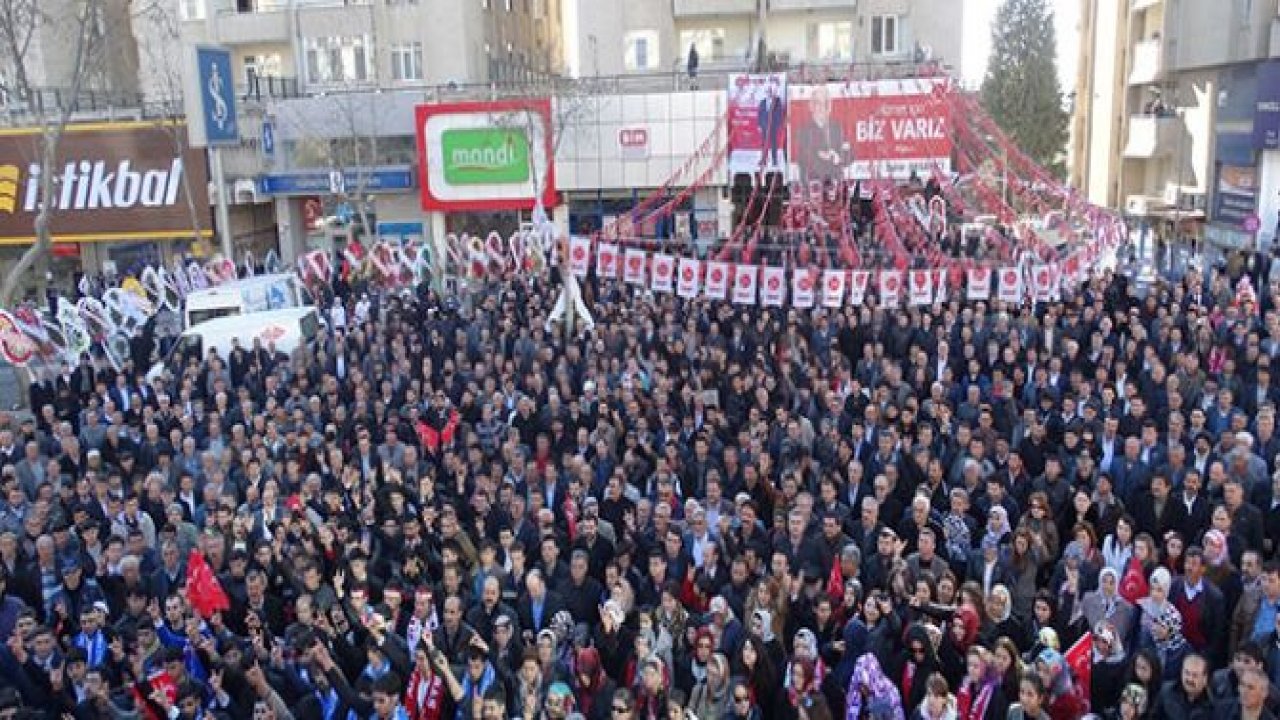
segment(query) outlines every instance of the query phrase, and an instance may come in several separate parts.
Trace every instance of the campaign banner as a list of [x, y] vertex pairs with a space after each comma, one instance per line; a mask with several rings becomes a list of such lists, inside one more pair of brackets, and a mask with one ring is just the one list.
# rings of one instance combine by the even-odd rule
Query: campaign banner
[[924, 78], [791, 86], [788, 119], [790, 130], [791, 178], [804, 182], [834, 179], [907, 179], [913, 174], [929, 177], [936, 167], [942, 173], [950, 172], [952, 145], [949, 106], [938, 86], [946, 79]]
[[1255, 111], [1253, 118], [1253, 140], [1255, 149], [1264, 150], [1280, 148], [1280, 60], [1269, 60], [1258, 65], [1256, 71], [1256, 81], [1257, 85]]
[[738, 73], [729, 75], [728, 100], [728, 141], [729, 153], [727, 163], [730, 178], [737, 173], [784, 172], [788, 164], [787, 149], [787, 81], [785, 73], [770, 73], [756, 74]]
[[822, 305], [827, 308], [838, 308], [842, 305], [846, 278], [846, 272], [842, 270], [829, 270], [823, 272], [823, 290]]
[[640, 249], [626, 249], [624, 257], [624, 281], [629, 284], [644, 284], [645, 278], [646, 252]]
[[760, 298], [762, 305], [768, 307], [779, 307], [784, 304], [786, 296], [785, 268], [781, 267], [764, 266], [762, 270]]
[[856, 306], [864, 305], [866, 293], [869, 285], [870, 271], [856, 270], [850, 274], [849, 303]]
[[759, 267], [754, 265], [737, 265], [735, 269], [732, 302], [738, 304], [754, 305], [756, 301], [756, 289]]
[[1056, 278], [1057, 274], [1050, 265], [1035, 265], [1032, 271], [1035, 297], [1036, 302], [1047, 302], [1051, 300], [1055, 292], [1057, 283]]
[[723, 262], [709, 261], [705, 286], [705, 294], [708, 299], [723, 300], [727, 297], [728, 280], [730, 273], [730, 264]]
[[992, 274], [990, 268], [982, 267], [970, 268], [967, 272], [967, 296], [969, 300], [985, 300], [989, 299], [991, 291]]
[[602, 278], [617, 279], [618, 275], [618, 255], [619, 249], [616, 244], [608, 243], [598, 243], [597, 262], [597, 275]]
[[572, 236], [570, 240], [570, 246], [569, 250], [571, 271], [576, 277], [585, 278], [588, 274], [590, 266], [590, 250], [591, 238], [584, 236]]
[[895, 270], [880, 271], [879, 281], [880, 285], [879, 302], [880, 307], [896, 307], [901, 304], [902, 296], [902, 272]]
[[1020, 303], [1022, 298], [1021, 274], [1016, 267], [1001, 268], [999, 276], [998, 299], [1007, 303]]
[[671, 293], [673, 289], [673, 283], [675, 268], [675, 257], [668, 254], [654, 254], [652, 260], [652, 289], [656, 292]]
[[812, 308], [815, 302], [814, 281], [814, 272], [808, 268], [793, 269], [792, 284], [792, 305], [797, 308], [804, 309]]
[[677, 295], [682, 298], [693, 298], [698, 295], [701, 264], [699, 260], [694, 258], [680, 258], [679, 263], [677, 286]]

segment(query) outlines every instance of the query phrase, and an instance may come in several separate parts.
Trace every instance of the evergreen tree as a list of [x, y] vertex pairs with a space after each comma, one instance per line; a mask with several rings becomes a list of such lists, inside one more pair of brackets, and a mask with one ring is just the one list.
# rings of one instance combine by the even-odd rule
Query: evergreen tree
[[1003, 0], [993, 32], [992, 51], [981, 92], [984, 108], [1025, 154], [1042, 166], [1061, 176], [1064, 170], [1063, 159], [1068, 138], [1068, 116], [1058, 82], [1054, 17], [1047, 0]]

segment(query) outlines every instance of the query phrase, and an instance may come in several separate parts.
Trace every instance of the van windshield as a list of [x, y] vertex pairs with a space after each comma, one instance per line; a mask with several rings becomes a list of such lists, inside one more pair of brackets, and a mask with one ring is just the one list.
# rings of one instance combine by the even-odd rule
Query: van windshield
[[240, 307], [215, 307], [211, 308], [188, 310], [188, 326], [191, 327], [203, 322], [222, 317], [240, 315]]

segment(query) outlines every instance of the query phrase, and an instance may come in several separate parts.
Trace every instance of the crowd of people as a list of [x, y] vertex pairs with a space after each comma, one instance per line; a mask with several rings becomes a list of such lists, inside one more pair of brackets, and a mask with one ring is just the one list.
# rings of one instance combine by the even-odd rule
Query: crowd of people
[[1258, 276], [1256, 303], [1245, 302], [1224, 270], [1210, 268], [1140, 294], [1124, 275], [1102, 271], [1055, 303], [952, 302], [927, 308], [766, 309], [649, 293], [589, 276], [581, 287], [596, 322], [591, 332], [546, 323], [559, 288], [558, 276], [497, 279], [446, 299], [425, 287], [392, 293], [340, 279], [319, 290], [328, 326], [290, 357], [255, 339], [222, 356], [175, 358], [165, 376], [148, 384], [131, 361], [120, 373], [90, 355], [31, 386], [32, 414], [0, 414], [0, 718], [504, 720], [1018, 719], [1273, 717], [1280, 706], [1280, 436], [1276, 431], [1280, 285]]

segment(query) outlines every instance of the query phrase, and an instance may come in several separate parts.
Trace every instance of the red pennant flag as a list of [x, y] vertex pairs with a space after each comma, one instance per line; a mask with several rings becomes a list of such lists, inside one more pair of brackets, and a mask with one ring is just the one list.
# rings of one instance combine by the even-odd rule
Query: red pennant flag
[[216, 612], [228, 610], [230, 606], [229, 599], [211, 570], [202, 553], [197, 550], [192, 550], [188, 558], [186, 592], [188, 601], [201, 617], [207, 620]]
[[[153, 689], [162, 691], [172, 704], [177, 702], [177, 685], [167, 671], [160, 670], [150, 674], [146, 679]], [[139, 709], [139, 715], [145, 720], [167, 720], [164, 716], [156, 711], [147, 701], [150, 698], [144, 698], [138, 688], [140, 686], [135, 684], [129, 688], [134, 701], [135, 707]]]
[[1118, 590], [1118, 594], [1131, 603], [1135, 604], [1141, 599], [1147, 596], [1149, 591], [1149, 585], [1141, 562], [1136, 558], [1132, 558], [1121, 580]]

